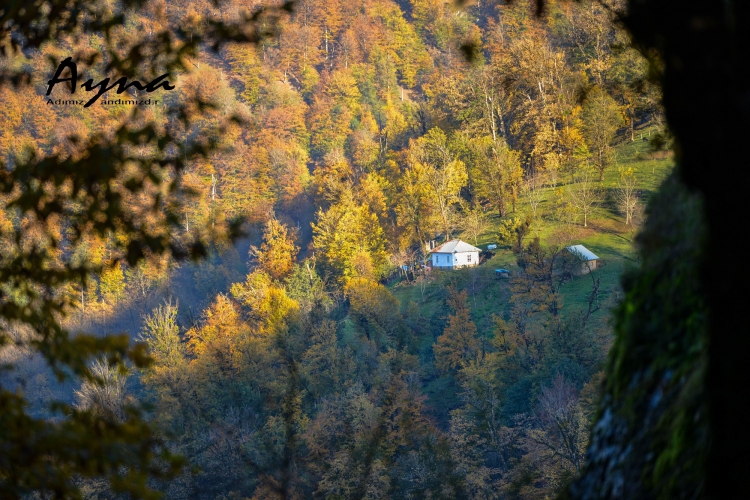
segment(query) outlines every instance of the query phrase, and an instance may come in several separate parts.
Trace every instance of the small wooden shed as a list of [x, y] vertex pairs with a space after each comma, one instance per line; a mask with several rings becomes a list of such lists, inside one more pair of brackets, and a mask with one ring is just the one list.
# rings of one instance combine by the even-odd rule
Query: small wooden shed
[[581, 275], [589, 273], [597, 268], [599, 257], [582, 245], [566, 246], [566, 250], [578, 258], [581, 262], [580, 267], [576, 270], [574, 270], [574, 274]]

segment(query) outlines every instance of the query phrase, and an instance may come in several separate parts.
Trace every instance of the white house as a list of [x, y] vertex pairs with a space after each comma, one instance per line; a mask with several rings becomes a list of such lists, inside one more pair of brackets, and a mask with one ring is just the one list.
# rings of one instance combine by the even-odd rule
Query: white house
[[592, 253], [592, 252], [582, 245], [574, 245], [574, 246], [565, 247], [569, 252], [576, 256], [581, 262], [581, 266], [579, 270], [574, 270], [574, 274], [586, 274], [596, 269], [599, 257]]
[[458, 239], [454, 239], [439, 246], [431, 251], [432, 268], [453, 269], [471, 266], [475, 266], [479, 264], [479, 257], [480, 249]]

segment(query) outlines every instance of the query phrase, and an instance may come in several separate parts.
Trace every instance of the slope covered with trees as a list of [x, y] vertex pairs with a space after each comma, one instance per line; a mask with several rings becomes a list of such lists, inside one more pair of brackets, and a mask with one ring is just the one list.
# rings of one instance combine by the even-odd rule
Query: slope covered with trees
[[[3, 345], [0, 357], [26, 370], [27, 391], [47, 394], [31, 402], [38, 417], [51, 418], [48, 401], [57, 398], [113, 422], [126, 421], [130, 406], [149, 403], [148, 419], [167, 449], [195, 464], [170, 481], [149, 483], [172, 498], [543, 498], [552, 496], [581, 471], [603, 366], [612, 338], [607, 313], [621, 295], [617, 275], [636, 255], [630, 242], [642, 219], [642, 205], [671, 167], [669, 155], [650, 146], [664, 143], [658, 91], [647, 80], [648, 66], [613, 20], [621, 2], [548, 2], [547, 16], [536, 18], [532, 2], [455, 4], [440, 0], [302, 1], [256, 20], [263, 35], [255, 44], [228, 43], [212, 53], [205, 45], [171, 68], [176, 91], [162, 93], [162, 104], [133, 110], [124, 105], [60, 106], [45, 104], [46, 81], [59, 60], [74, 53], [98, 82], [110, 61], [92, 56], [107, 42], [102, 31], [87, 32], [2, 59], [7, 68], [31, 75], [29, 84], [0, 87], [0, 158], [9, 171], [35, 158], [80, 159], [87, 139], [119, 137], [120, 126], [154, 125], [142, 134], [171, 137], [168, 152], [181, 167], [119, 200], [145, 228], [159, 224], [158, 214], [146, 210], [146, 194], [164, 200], [170, 218], [169, 241], [181, 249], [205, 240], [205, 260], [193, 264], [153, 250], [131, 259], [128, 229], [117, 225], [79, 235], [64, 217], [43, 221], [52, 241], [16, 206], [12, 184], [0, 196], [1, 259], [11, 259], [25, 244], [45, 247], [52, 266], [83, 262], [91, 266], [54, 292], [64, 299], [65, 328], [102, 334], [119, 328], [146, 347], [154, 363], [126, 371], [105, 360], [89, 360], [96, 380], [56, 388], [35, 358], [21, 348]], [[137, 32], [147, 42], [166, 29], [183, 43], [220, 21], [230, 23], [262, 7], [254, 1], [186, 2], [167, 0], [123, 12], [124, 24], [111, 30], [116, 41]], [[448, 274], [425, 270], [428, 242], [456, 237], [484, 247], [495, 242], [500, 247], [482, 267]], [[601, 253], [607, 265], [595, 274], [576, 278], [565, 245], [582, 242]], [[125, 152], [132, 161], [145, 161], [161, 151], [135, 133]], [[84, 497], [111, 496], [109, 484], [80, 478]], [[494, 264], [513, 269], [510, 281], [495, 279]], [[233, 241], [234, 220], [241, 220], [245, 238]], [[68, 89], [58, 84], [49, 99], [66, 99]], [[123, 177], [112, 179], [112, 189], [129, 185]], [[29, 241], [14, 241], [11, 235], [22, 230]], [[3, 373], [3, 388], [18, 385]]]

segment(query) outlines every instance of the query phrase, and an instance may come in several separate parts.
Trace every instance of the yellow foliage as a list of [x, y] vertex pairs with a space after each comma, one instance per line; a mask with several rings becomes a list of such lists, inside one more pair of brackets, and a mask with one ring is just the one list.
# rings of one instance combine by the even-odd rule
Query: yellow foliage
[[359, 114], [360, 110], [360, 104], [359, 100], [361, 96], [356, 80], [348, 69], [341, 69], [333, 72], [328, 82], [326, 89], [326, 93], [338, 104], [343, 104], [347, 106], [354, 115]]
[[376, 173], [370, 173], [361, 179], [359, 186], [360, 190], [359, 197], [362, 203], [368, 206], [370, 212], [376, 214], [381, 218], [385, 218], [387, 210], [387, 200], [384, 192], [389, 182], [383, 177]]
[[118, 263], [112, 267], [104, 270], [100, 279], [100, 289], [105, 301], [111, 305], [115, 304], [124, 298], [125, 294], [125, 286], [124, 275], [120, 264]]
[[204, 313], [205, 322], [198, 328], [191, 328], [186, 334], [188, 341], [188, 348], [191, 354], [197, 357], [202, 357], [210, 348], [226, 348], [229, 355], [233, 357], [239, 355], [237, 338], [247, 333], [247, 329], [240, 328], [241, 320], [238, 310], [227, 296], [220, 294], [215, 301]]
[[297, 320], [299, 315], [299, 306], [296, 301], [288, 297], [284, 289], [274, 285], [270, 276], [261, 270], [256, 270], [248, 275], [245, 283], [235, 283], [231, 288], [232, 295], [249, 309], [255, 331], [264, 336], [282, 332], [287, 325]]
[[319, 211], [316, 223], [312, 223], [313, 231], [313, 242], [315, 249], [319, 251], [322, 258], [323, 267], [334, 274], [342, 285], [361, 271], [355, 263], [361, 266], [363, 254], [367, 256], [372, 264], [374, 277], [382, 277], [388, 269], [388, 255], [385, 249], [385, 236], [376, 214], [371, 213], [368, 206], [355, 203], [351, 192], [347, 190], [342, 196], [341, 200], [325, 212]]
[[257, 258], [260, 268], [264, 271], [272, 278], [276, 280], [280, 280], [287, 276], [292, 270], [298, 250], [287, 228], [275, 218], [272, 218], [267, 221], [263, 237], [263, 242], [259, 249], [253, 247], [250, 252]]

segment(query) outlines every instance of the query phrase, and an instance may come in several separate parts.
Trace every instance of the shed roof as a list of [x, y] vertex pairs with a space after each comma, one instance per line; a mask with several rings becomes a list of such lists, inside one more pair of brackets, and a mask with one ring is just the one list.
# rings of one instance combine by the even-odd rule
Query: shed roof
[[454, 239], [443, 244], [437, 247], [430, 252], [434, 253], [438, 253], [449, 254], [456, 253], [477, 252], [481, 252], [480, 249], [458, 239]]
[[588, 261], [597, 260], [600, 258], [594, 254], [589, 250], [582, 245], [577, 245], [566, 247], [567, 250], [576, 255], [583, 261]]

